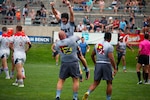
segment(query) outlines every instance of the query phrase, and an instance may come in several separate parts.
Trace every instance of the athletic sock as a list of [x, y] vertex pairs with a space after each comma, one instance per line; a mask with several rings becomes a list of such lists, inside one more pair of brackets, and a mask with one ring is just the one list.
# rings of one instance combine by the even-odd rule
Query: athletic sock
[[89, 94], [93, 91], [90, 90], [88, 90], [87, 93]]
[[145, 83], [148, 82], [148, 73], [145, 73]]
[[145, 71], [143, 70], [142, 76], [143, 74], [143, 78], [145, 81]]
[[59, 97], [60, 99], [61, 90], [57, 90], [56, 93], [56, 98]]
[[139, 72], [137, 72], [137, 74], [139, 82], [141, 81], [141, 73]]
[[88, 72], [89, 71], [88, 67], [85, 67], [85, 72]]
[[23, 79], [19, 79], [18, 82], [19, 85], [23, 85], [24, 84]]
[[123, 66], [123, 70], [126, 70], [126, 66]]
[[25, 70], [26, 69], [22, 68], [22, 74], [24, 78], [25, 76]]
[[106, 100], [111, 100], [111, 95], [107, 95], [106, 98]]
[[14, 71], [11, 71], [10, 73], [10, 77], [13, 77], [14, 75]]
[[1, 66], [0, 71], [0, 75], [2, 73], [3, 69]]
[[6, 75], [6, 77], [11, 77], [9, 76], [9, 72], [8, 68], [4, 68], [4, 71]]
[[74, 100], [78, 100], [78, 92], [73, 92], [73, 98]]

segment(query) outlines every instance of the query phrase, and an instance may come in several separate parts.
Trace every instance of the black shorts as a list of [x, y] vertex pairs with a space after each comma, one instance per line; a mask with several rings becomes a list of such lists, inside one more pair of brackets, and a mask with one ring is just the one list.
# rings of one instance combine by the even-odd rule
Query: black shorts
[[53, 58], [54, 56], [55, 58], [58, 53], [58, 51], [54, 52], [53, 52], [52, 56], [53, 54]]
[[149, 65], [149, 56], [147, 55], [140, 55], [138, 58], [138, 63], [140, 64]]

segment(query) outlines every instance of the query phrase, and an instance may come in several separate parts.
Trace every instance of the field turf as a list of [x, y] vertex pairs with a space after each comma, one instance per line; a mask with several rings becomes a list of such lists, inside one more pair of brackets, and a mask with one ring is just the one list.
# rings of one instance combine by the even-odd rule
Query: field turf
[[[19, 88], [11, 85], [14, 81], [15, 79], [6, 80], [4, 72], [0, 75], [0, 100], [55, 100], [56, 86], [58, 78], [59, 69], [60, 67], [55, 65], [55, 61], [52, 57], [52, 52], [50, 48], [51, 44], [33, 44], [32, 48], [31, 49], [27, 54], [27, 58], [26, 62], [24, 66], [26, 71], [26, 78], [24, 81], [25, 87], [23, 88]], [[122, 68], [122, 63], [120, 63], [119, 67], [119, 71], [115, 77], [113, 81], [113, 87], [112, 100], [150, 100], [150, 85], [146, 85], [142, 84], [143, 85], [138, 85], [136, 84], [138, 80], [137, 78], [135, 65], [136, 67], [136, 62], [135, 58], [137, 54], [137, 47], [134, 47], [135, 52], [133, 52], [128, 49], [127, 50], [126, 60], [127, 62], [127, 73], [123, 73]], [[90, 52], [86, 55], [89, 68], [90, 68], [91, 76], [89, 80], [85, 80], [81, 83], [80, 81], [80, 86], [78, 96], [79, 94], [79, 100], [81, 100], [83, 95], [87, 90], [89, 86], [93, 81], [93, 76], [94, 66], [90, 56], [91, 52], [93, 48], [93, 45], [89, 45], [91, 46], [91, 48]], [[105, 93], [106, 87], [106, 83], [105, 81], [101, 81], [101, 83], [96, 89], [89, 97], [89, 100], [105, 100], [106, 96]], [[72, 100], [72, 79], [68, 78], [65, 83], [62, 92], [61, 96], [61, 100]], [[11, 69], [11, 66], [10, 57], [8, 61], [9, 65], [9, 69]], [[114, 50], [114, 55], [116, 59], [116, 53]], [[85, 77], [85, 73], [83, 71], [83, 77]]]

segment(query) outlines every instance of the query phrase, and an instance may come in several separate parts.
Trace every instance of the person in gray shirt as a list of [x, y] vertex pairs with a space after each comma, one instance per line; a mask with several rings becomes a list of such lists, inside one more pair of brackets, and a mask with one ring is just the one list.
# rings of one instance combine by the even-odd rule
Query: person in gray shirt
[[[105, 41], [101, 41], [101, 42], [96, 44], [93, 51], [92, 52], [91, 57], [95, 65], [94, 76], [94, 81], [90, 86], [88, 90], [84, 95], [82, 99], [83, 100], [88, 100], [88, 96], [89, 96], [91, 92], [93, 92], [100, 83], [101, 79], [106, 80], [107, 85], [106, 94], [106, 100], [111, 100], [112, 88], [112, 83], [113, 77], [116, 73], [117, 72], [116, 65], [113, 53], [114, 48], [113, 47], [109, 42], [111, 41], [111, 33], [105, 33], [104, 40]], [[114, 71], [113, 73], [112, 68], [113, 66]]]
[[118, 69], [118, 65], [119, 67], [120, 60], [122, 60], [123, 70], [123, 72], [126, 72], [126, 61], [125, 57], [126, 53], [126, 47], [127, 47], [133, 51], [134, 51], [132, 47], [127, 43], [123, 41], [123, 36], [120, 36], [119, 39], [119, 41], [116, 46], [117, 56], [117, 71]]
[[79, 74], [80, 74], [79, 71], [79, 62], [77, 52], [79, 51], [77, 50], [78, 44], [75, 42], [81, 39], [77, 36], [75, 36], [75, 35], [68, 38], [67, 37], [67, 36], [64, 31], [60, 31], [58, 35], [60, 40], [56, 42], [55, 46], [55, 50], [59, 52], [61, 61], [61, 65], [59, 75], [59, 79], [57, 84], [56, 99], [56, 100], [60, 100], [60, 96], [63, 85], [65, 81], [68, 77], [72, 77], [73, 83], [73, 100], [78, 100], [78, 96], [79, 80], [78, 82]]
[[[74, 23], [74, 13], [70, 3], [68, 0], [62, 0], [63, 3], [67, 5], [65, 6], [68, 6], [70, 14], [70, 18], [69, 15], [69, 14], [65, 12], [65, 13], [60, 14], [60, 12], [54, 8], [55, 3], [53, 2], [50, 3], [52, 11], [55, 16], [55, 17], [58, 21], [60, 24], [60, 29], [64, 31], [67, 37], [67, 38], [73, 35], [74, 35], [75, 24]], [[87, 61], [86, 60], [82, 54], [79, 45], [78, 48], [78, 57], [85, 68], [86, 75], [85, 73], [86, 80], [89, 79], [90, 75], [90, 72], [87, 65]]]

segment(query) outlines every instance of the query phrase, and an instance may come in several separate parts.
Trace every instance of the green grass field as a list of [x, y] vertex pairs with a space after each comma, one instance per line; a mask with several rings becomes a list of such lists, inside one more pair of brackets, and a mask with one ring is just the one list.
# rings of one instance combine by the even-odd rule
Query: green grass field
[[[6, 80], [5, 78], [5, 74], [3, 72], [0, 76], [0, 100], [55, 100], [56, 86], [56, 85], [58, 78], [59, 69], [60, 67], [55, 65], [55, 61], [52, 57], [52, 53], [50, 48], [51, 44], [33, 44], [32, 48], [31, 49], [27, 54], [27, 59], [25, 65], [26, 74], [26, 78], [24, 82], [25, 83], [25, 87], [23, 88], [19, 88], [11, 85], [14, 81], [15, 79]], [[114, 81], [113, 82], [113, 87], [112, 100], [150, 100], [150, 85], [146, 85], [142, 84], [143, 85], [137, 85], [137, 77], [135, 69], [136, 63], [135, 56], [136, 58], [137, 52], [137, 47], [134, 47], [135, 52], [131, 52], [128, 48], [127, 51], [126, 59], [127, 63], [127, 73], [123, 73], [122, 68], [120, 63], [119, 71], [115, 77]], [[89, 86], [93, 81], [93, 76], [94, 66], [92, 61], [91, 60], [90, 56], [91, 52], [90, 51], [87, 55], [87, 61], [90, 69], [91, 75], [90, 79], [88, 80], [84, 80], [81, 84], [80, 82], [79, 95], [79, 99], [81, 100], [81, 99], [83, 95], [87, 90]], [[106, 82], [101, 80], [101, 84], [96, 89], [89, 97], [89, 100], [105, 100], [106, 94], [105, 96]], [[72, 100], [72, 82], [71, 78], [68, 78], [65, 83], [63, 89], [61, 96], [61, 100]], [[10, 58], [9, 60], [9, 68], [11, 68]], [[116, 59], [116, 52], [114, 52], [115, 57]], [[91, 49], [92, 51], [93, 47], [91, 44]], [[83, 78], [85, 76], [85, 72], [84, 74]]]

